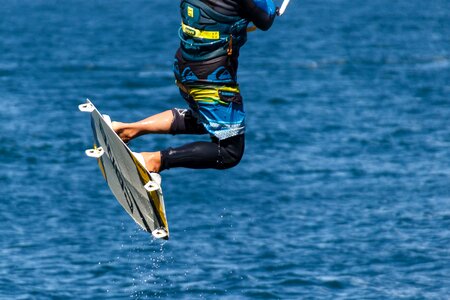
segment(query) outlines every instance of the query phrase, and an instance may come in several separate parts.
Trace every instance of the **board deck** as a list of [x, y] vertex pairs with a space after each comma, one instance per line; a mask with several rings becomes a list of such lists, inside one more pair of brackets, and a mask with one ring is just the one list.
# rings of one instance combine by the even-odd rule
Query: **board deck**
[[157, 178], [149, 172], [145, 168], [129, 148], [112, 129], [91, 101], [88, 98], [86, 103], [79, 106], [79, 109], [84, 112], [89, 112], [91, 116], [91, 124], [94, 137], [94, 148], [85, 151], [88, 156], [97, 158], [100, 169], [112, 192], [118, 201], [139, 226], [150, 233], [157, 238], [168, 239], [169, 235], [168, 224], [165, 209], [162, 190]]

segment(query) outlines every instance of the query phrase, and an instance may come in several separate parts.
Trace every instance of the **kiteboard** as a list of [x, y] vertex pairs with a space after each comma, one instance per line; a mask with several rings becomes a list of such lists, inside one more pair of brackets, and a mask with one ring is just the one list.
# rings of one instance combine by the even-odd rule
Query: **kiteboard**
[[79, 105], [79, 111], [90, 113], [91, 119], [91, 123], [94, 139], [94, 148], [86, 150], [86, 155], [90, 157], [97, 158], [100, 169], [110, 189], [118, 201], [138, 225], [146, 231], [150, 233], [156, 238], [169, 239], [169, 234], [168, 225], [161, 186], [161, 182], [159, 174], [151, 173], [145, 168], [145, 164], [140, 156], [132, 152], [129, 148], [112, 129], [111, 122], [109, 117], [100, 113], [91, 101], [88, 98], [86, 103]]

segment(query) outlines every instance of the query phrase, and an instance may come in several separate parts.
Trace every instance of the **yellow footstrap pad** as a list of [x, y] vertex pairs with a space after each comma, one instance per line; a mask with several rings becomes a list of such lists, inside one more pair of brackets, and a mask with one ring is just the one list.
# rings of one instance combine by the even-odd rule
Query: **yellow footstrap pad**
[[190, 36], [192, 37], [204, 39], [216, 40], [220, 39], [220, 32], [218, 31], [206, 31], [197, 29], [182, 23], [181, 26], [182, 26], [182, 30], [185, 34]]

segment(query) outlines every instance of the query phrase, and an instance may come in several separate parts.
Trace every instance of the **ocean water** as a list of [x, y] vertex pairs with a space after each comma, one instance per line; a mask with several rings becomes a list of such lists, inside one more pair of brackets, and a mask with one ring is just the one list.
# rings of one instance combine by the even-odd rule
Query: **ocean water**
[[[134, 121], [169, 108], [185, 106], [175, 86], [171, 66], [178, 43], [177, 34], [179, 23], [178, 1], [0, 0], [0, 141], [0, 299], [449, 299], [450, 293], [450, 4], [447, 0], [292, 1], [284, 17], [278, 18], [270, 31], [252, 33], [241, 54], [239, 78], [248, 116], [246, 153], [240, 165], [227, 171], [174, 169], [162, 173], [171, 238], [168, 242], [155, 241], [135, 224], [114, 199], [94, 161], [85, 157], [83, 150], [92, 146], [89, 118], [76, 109], [88, 97], [105, 113], [120, 121]], [[134, 151], [158, 150], [206, 137], [156, 135], [142, 137], [130, 144]]]

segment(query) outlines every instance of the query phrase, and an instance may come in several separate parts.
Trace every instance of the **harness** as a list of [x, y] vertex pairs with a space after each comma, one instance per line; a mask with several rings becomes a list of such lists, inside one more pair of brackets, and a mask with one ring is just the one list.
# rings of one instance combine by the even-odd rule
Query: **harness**
[[195, 86], [186, 85], [176, 80], [176, 83], [180, 90], [190, 99], [187, 99], [195, 101], [190, 103], [200, 102], [205, 103], [218, 103], [222, 105], [228, 105], [232, 102], [238, 104], [242, 104], [242, 97], [240, 93], [239, 85], [229, 86], [218, 86], [214, 85], [204, 86]]
[[229, 16], [218, 13], [200, 0], [183, 0], [181, 3], [181, 12], [182, 22], [179, 31], [179, 35], [183, 57], [191, 61], [202, 61], [225, 55], [231, 56], [235, 53], [238, 53], [239, 48], [244, 45], [247, 39], [247, 28], [249, 21], [237, 16]]

